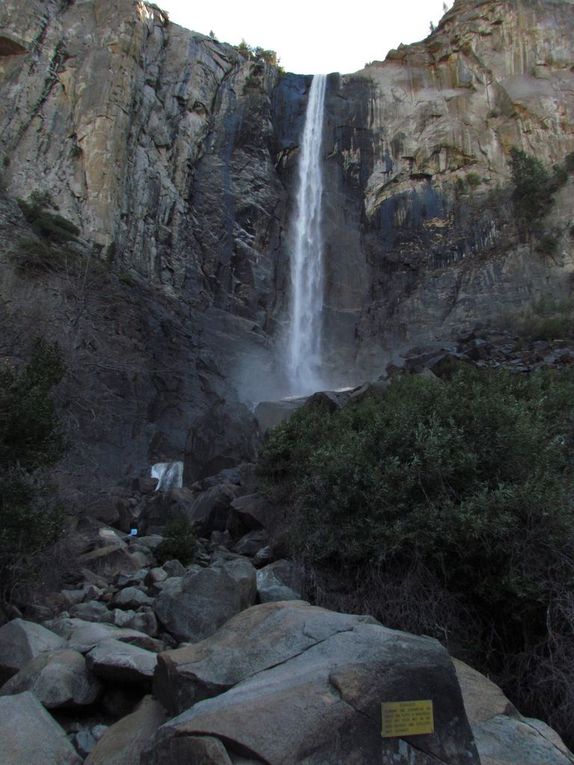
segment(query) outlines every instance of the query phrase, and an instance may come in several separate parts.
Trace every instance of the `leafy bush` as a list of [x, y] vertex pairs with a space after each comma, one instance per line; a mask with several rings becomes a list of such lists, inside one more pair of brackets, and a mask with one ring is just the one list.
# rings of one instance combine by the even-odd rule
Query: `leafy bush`
[[49, 393], [63, 376], [64, 368], [59, 348], [39, 340], [35, 345], [30, 362], [19, 371], [6, 367], [0, 370], [0, 599], [7, 599], [15, 587], [24, 586], [33, 575], [36, 555], [55, 541], [62, 529], [62, 514], [54, 501], [53, 494], [41, 471], [56, 463], [64, 453], [65, 443]]
[[244, 40], [242, 40], [239, 45], [236, 46], [239, 53], [248, 59], [254, 61], [261, 61], [277, 68], [281, 71], [280, 63], [280, 59], [275, 51], [263, 48], [259, 46], [251, 46]]
[[20, 199], [18, 201], [21, 210], [25, 218], [37, 235], [53, 243], [64, 244], [77, 238], [80, 232], [79, 228], [66, 219], [59, 215], [48, 211], [46, 207], [51, 205], [49, 196], [35, 191], [27, 201]]
[[31, 275], [33, 276], [53, 272], [59, 272], [65, 269], [66, 265], [66, 254], [62, 250], [53, 246], [41, 240], [30, 238], [20, 240], [16, 246], [12, 255], [18, 273], [22, 275]]
[[574, 373], [539, 373], [527, 378], [462, 367], [447, 381], [407, 375], [394, 380], [385, 396], [366, 400], [333, 413], [320, 408], [304, 408], [272, 433], [261, 455], [260, 471], [292, 510], [292, 549], [313, 566], [352, 575], [373, 571], [396, 576], [418, 566], [428, 571], [446, 591], [461, 599], [480, 622], [490, 645], [503, 654], [514, 653], [545, 637], [546, 610], [556, 591], [567, 586], [574, 574], [574, 524], [570, 499], [570, 448]]
[[197, 551], [197, 539], [192, 525], [184, 518], [177, 518], [167, 524], [164, 531], [164, 539], [155, 549], [154, 554], [159, 563], [162, 564], [169, 560], [176, 559], [180, 561], [183, 565], [188, 565], [193, 562]]
[[519, 224], [529, 231], [535, 230], [536, 226], [545, 216], [549, 211], [552, 204], [552, 193], [550, 188], [551, 178], [541, 161], [519, 149], [512, 147], [510, 154], [510, 163], [514, 189], [512, 197], [515, 211]]
[[481, 182], [481, 178], [478, 174], [474, 172], [467, 173], [466, 179], [468, 184], [471, 188], [475, 188], [479, 186]]
[[545, 340], [549, 341], [574, 337], [574, 302], [570, 300], [558, 301], [552, 298], [545, 298], [536, 302], [528, 312], [518, 318], [510, 318], [506, 323], [511, 323], [519, 336], [527, 340]]

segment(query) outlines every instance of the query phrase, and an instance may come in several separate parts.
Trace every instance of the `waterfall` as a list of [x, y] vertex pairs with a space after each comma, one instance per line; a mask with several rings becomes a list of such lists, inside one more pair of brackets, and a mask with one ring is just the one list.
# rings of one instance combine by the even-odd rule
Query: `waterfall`
[[309, 93], [302, 144], [298, 164], [298, 180], [296, 202], [291, 228], [291, 247], [290, 266], [291, 284], [287, 346], [287, 374], [291, 392], [300, 394], [309, 393], [325, 387], [322, 382], [322, 346], [324, 291], [325, 286], [323, 255], [322, 216], [322, 202], [323, 184], [321, 163], [324, 107], [326, 80], [326, 75], [314, 75]]

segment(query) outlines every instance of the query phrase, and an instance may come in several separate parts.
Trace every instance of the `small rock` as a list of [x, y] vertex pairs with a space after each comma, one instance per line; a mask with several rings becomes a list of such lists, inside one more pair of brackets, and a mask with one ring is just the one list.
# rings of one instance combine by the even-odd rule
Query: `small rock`
[[94, 623], [72, 618], [53, 620], [50, 624], [56, 633], [67, 639], [69, 647], [82, 653], [86, 653], [94, 648], [98, 644], [104, 640], [112, 639], [131, 644], [152, 651], [158, 651], [162, 649], [161, 642], [144, 633], [131, 629], [120, 629], [110, 623]]
[[260, 549], [255, 555], [252, 562], [255, 567], [258, 568], [265, 566], [272, 562], [275, 556], [274, 555], [273, 550], [269, 545]]
[[164, 568], [156, 567], [149, 570], [144, 581], [145, 585], [152, 586], [159, 582], [165, 581], [168, 577], [168, 573]]
[[112, 622], [113, 620], [110, 612], [104, 603], [97, 601], [90, 601], [73, 606], [70, 610], [70, 616], [86, 621], [93, 622]]
[[84, 728], [76, 733], [73, 738], [76, 749], [82, 757], [86, 757], [96, 745], [96, 740], [91, 731], [91, 730]]
[[180, 577], [184, 575], [186, 571], [185, 567], [177, 560], [171, 560], [164, 563], [162, 567], [169, 577]]
[[142, 606], [151, 606], [153, 603], [153, 599], [147, 595], [141, 590], [132, 586], [120, 590], [114, 597], [112, 601], [113, 605], [120, 608], [131, 609], [136, 609]]

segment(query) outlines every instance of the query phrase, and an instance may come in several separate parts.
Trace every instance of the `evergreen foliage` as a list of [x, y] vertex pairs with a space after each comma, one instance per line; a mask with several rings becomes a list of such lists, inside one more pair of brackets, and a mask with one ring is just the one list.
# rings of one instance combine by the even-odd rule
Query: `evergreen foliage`
[[19, 371], [6, 367], [0, 371], [0, 599], [9, 599], [14, 588], [24, 585], [34, 576], [35, 556], [55, 541], [62, 530], [63, 518], [61, 510], [55, 504], [53, 494], [43, 475], [42, 470], [55, 464], [63, 455], [65, 444], [50, 395], [51, 389], [62, 379], [64, 367], [58, 347], [39, 340], [35, 345], [30, 362]]
[[549, 211], [552, 204], [552, 195], [550, 187], [551, 177], [540, 160], [513, 146], [510, 153], [510, 163], [514, 189], [512, 197], [516, 214], [520, 224], [528, 230], [533, 230]]
[[261, 61], [277, 68], [281, 72], [283, 71], [280, 65], [280, 60], [276, 52], [276, 51], [265, 49], [259, 46], [251, 46], [243, 39], [237, 47], [237, 49], [241, 55], [248, 59], [256, 62]]
[[47, 195], [36, 192], [26, 201], [19, 198], [18, 203], [26, 220], [38, 236], [52, 243], [59, 244], [64, 244], [77, 238], [80, 232], [79, 228], [60, 215], [50, 212], [46, 208], [51, 205]]
[[548, 605], [574, 581], [574, 523], [571, 498], [571, 449], [573, 425], [574, 373], [543, 372], [526, 377], [462, 367], [448, 381], [407, 375], [394, 380], [384, 397], [372, 397], [332, 413], [319, 407], [304, 408], [272, 433], [261, 455], [260, 470], [278, 497], [292, 506], [292, 549], [315, 568], [343, 572], [349, 578], [375, 569], [394, 578], [421, 567], [470, 611], [485, 632], [475, 635], [476, 648], [504, 655], [522, 652], [545, 638]]
[[188, 565], [192, 563], [195, 557], [197, 550], [197, 539], [192, 525], [186, 518], [176, 518], [167, 524], [164, 533], [164, 539], [155, 549], [154, 553], [157, 560], [160, 565], [169, 560], [175, 559], [180, 561], [184, 565]]

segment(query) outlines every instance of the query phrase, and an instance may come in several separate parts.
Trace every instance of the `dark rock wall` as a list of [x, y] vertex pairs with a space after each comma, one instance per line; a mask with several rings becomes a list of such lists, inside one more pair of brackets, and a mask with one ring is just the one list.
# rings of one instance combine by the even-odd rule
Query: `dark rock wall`
[[[274, 67], [242, 57], [236, 49], [168, 23], [161, 12], [134, 0], [65, 3], [6, 0], [0, 8], [0, 146], [3, 192], [1, 284], [3, 355], [18, 358], [20, 340], [41, 332], [62, 343], [72, 372], [62, 403], [75, 446], [68, 463], [73, 474], [105, 482], [145, 471], [153, 460], [185, 458], [188, 480], [252, 455], [256, 444], [246, 403], [284, 394], [280, 360], [288, 297], [289, 222], [294, 201], [297, 158], [311, 76], [280, 74]], [[351, 383], [380, 372], [394, 355], [415, 342], [443, 342], [453, 335], [520, 309], [544, 294], [567, 295], [572, 267], [572, 180], [558, 195], [547, 225], [560, 244], [555, 259], [546, 260], [518, 238], [508, 192], [508, 153], [515, 144], [553, 165], [574, 149], [573, 4], [554, 0], [459, 0], [427, 41], [400, 49], [351, 76], [329, 76], [324, 133], [327, 368], [333, 384]], [[60, 213], [81, 228], [83, 268], [33, 279], [15, 273], [12, 251], [19, 240], [30, 236], [13, 199], [48, 191]]]

